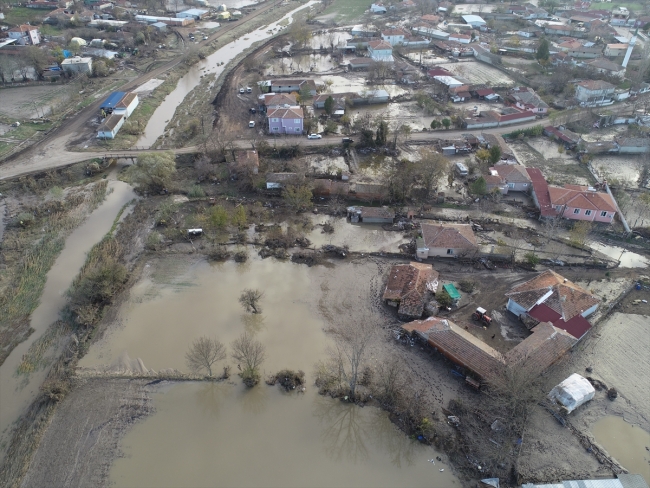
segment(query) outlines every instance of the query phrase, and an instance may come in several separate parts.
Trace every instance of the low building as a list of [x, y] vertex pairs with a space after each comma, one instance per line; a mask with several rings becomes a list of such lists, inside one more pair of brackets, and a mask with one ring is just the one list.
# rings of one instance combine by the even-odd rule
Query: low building
[[549, 192], [549, 187], [547, 182], [540, 170], [537, 168], [525, 168], [532, 182], [532, 193], [531, 195], [536, 206], [540, 211], [540, 218], [554, 218], [558, 216], [551, 204]]
[[75, 56], [70, 58], [64, 59], [61, 63], [61, 67], [64, 72], [69, 73], [92, 73], [92, 57], [85, 57]]
[[597, 191], [593, 188], [584, 186], [574, 185], [565, 185], [563, 188], [550, 186], [548, 188], [551, 206], [556, 212], [557, 216], [571, 220], [581, 220], [595, 222], [611, 223], [615, 216], [617, 209], [616, 204], [612, 197], [609, 193]]
[[617, 475], [617, 478], [613, 479], [575, 480], [550, 483], [523, 483], [520, 488], [572, 488], [576, 487], [601, 488], [648, 488], [648, 485], [643, 477], [638, 474], [624, 474], [622, 473]]
[[386, 207], [359, 207], [360, 213], [360, 222], [371, 224], [392, 224], [394, 220], [395, 215], [394, 211]]
[[386, 186], [378, 184], [362, 183], [357, 183], [350, 189], [350, 197], [351, 197], [360, 201], [375, 202], [375, 201], [382, 202], [388, 199], [389, 193], [388, 189]]
[[324, 109], [326, 100], [331, 97], [333, 100], [335, 108], [342, 108], [344, 109], [348, 100], [352, 103], [352, 101], [357, 95], [351, 92], [344, 93], [338, 93], [324, 94], [318, 95], [314, 97], [313, 104], [314, 108], [319, 109]]
[[508, 191], [529, 192], [532, 186], [532, 182], [525, 167], [521, 165], [513, 165], [503, 164], [501, 165], [494, 166], [494, 169], [497, 173], [504, 181], [508, 188]]
[[468, 44], [473, 41], [472, 40], [472, 36], [464, 34], [459, 34], [452, 33], [449, 37], [449, 41], [452, 41], [457, 42], [461, 44]]
[[516, 161], [516, 158], [514, 152], [506, 142], [504, 138], [499, 134], [482, 133], [481, 138], [485, 143], [488, 149], [494, 146], [499, 146], [501, 153], [501, 160], [512, 161]]
[[37, 27], [30, 25], [19, 25], [19, 26], [12, 28], [7, 31], [7, 38], [16, 40], [16, 44], [25, 46], [26, 45], [36, 45], [40, 44], [40, 33]]
[[505, 179], [498, 175], [498, 172], [492, 168], [489, 168], [490, 174], [483, 176], [486, 183], [486, 192], [492, 194], [495, 190], [504, 195], [508, 193], [508, 187], [505, 181]]
[[317, 91], [317, 88], [314, 80], [308, 79], [278, 79], [274, 80], [271, 80], [259, 83], [260, 87], [268, 92], [279, 93], [286, 93], [299, 92], [304, 89], [308, 89], [312, 96], [316, 95]]
[[481, 17], [477, 15], [462, 15], [462, 19], [466, 22], [465, 23], [471, 26], [476, 29], [483, 27], [487, 25], [486, 21]]
[[139, 99], [137, 93], [129, 92], [116, 104], [113, 110], [113, 113], [123, 115], [126, 119], [130, 116], [137, 107], [139, 103]]
[[593, 69], [598, 73], [604, 74], [615, 77], [620, 78], [624, 78], [626, 69], [620, 65], [605, 58], [601, 57], [585, 62], [584, 65]]
[[258, 96], [258, 102], [261, 110], [266, 110], [280, 108], [288, 106], [297, 106], [298, 104], [296, 96], [292, 94], [288, 94], [284, 93], [280, 94], [272, 93], [268, 93]]
[[290, 134], [299, 135], [303, 133], [303, 129], [304, 115], [302, 107], [298, 106], [292, 106], [288, 107], [281, 107], [267, 110], [268, 131], [272, 134]]
[[376, 4], [372, 3], [370, 9], [371, 13], [380, 14], [385, 14], [388, 12], [387, 11], [386, 7], [382, 4]]
[[366, 57], [362, 57], [360, 58], [353, 58], [348, 60], [348, 65], [350, 70], [361, 69], [366, 69], [370, 67], [374, 61], [370, 58]]
[[388, 29], [381, 32], [381, 39], [392, 46], [400, 45], [403, 44], [405, 38], [409, 33], [400, 28], [394, 28], [392, 29]]
[[434, 257], [451, 257], [453, 258], [475, 253], [478, 248], [476, 238], [470, 224], [440, 224], [422, 223], [421, 228], [422, 238], [418, 239], [417, 248], [417, 254], [419, 258]]
[[618, 154], [635, 154], [650, 153], [650, 138], [621, 137], [616, 139], [615, 143], [616, 142], [618, 146]]
[[580, 135], [562, 127], [558, 128], [551, 126], [545, 126], [543, 132], [546, 136], [564, 145], [568, 149], [572, 149], [577, 146], [580, 141]]
[[118, 114], [109, 114], [104, 120], [101, 124], [98, 130], [97, 138], [102, 139], [114, 139], [117, 134], [124, 123], [125, 119], [124, 115]]
[[209, 14], [209, 11], [207, 10], [193, 8], [180, 12], [176, 13], [176, 18], [190, 18], [196, 21], [201, 20]]
[[430, 265], [414, 262], [407, 264], [398, 264], [391, 267], [382, 300], [389, 305], [398, 308], [398, 316], [404, 320], [421, 318], [429, 295], [437, 290], [439, 273]]
[[123, 99], [127, 92], [112, 92], [104, 101], [100, 106], [100, 110], [106, 114], [112, 113], [117, 104]]
[[282, 173], [268, 173], [266, 176], [266, 188], [269, 189], [276, 190], [284, 188], [287, 184], [297, 179], [297, 174], [290, 172], [284, 172]]
[[540, 322], [549, 322], [555, 327], [566, 331], [578, 340], [584, 336], [592, 325], [585, 319], [597, 310], [601, 300], [584, 289], [551, 270], [547, 270], [534, 278], [511, 288], [506, 294], [508, 301], [506, 306], [507, 310], [519, 317], [523, 314], [527, 314]]
[[373, 61], [380, 62], [385, 62], [390, 63], [394, 62], [392, 54], [393, 50], [392, 46], [388, 42], [381, 40], [383, 41], [372, 41], [368, 43], [368, 50], [370, 57]]
[[532, 88], [519, 86], [514, 88], [509, 91], [509, 97], [516, 106], [518, 108], [525, 111], [531, 112], [538, 115], [545, 115], [548, 111], [548, 105], [536, 93]]
[[140, 22], [150, 24], [161, 22], [169, 26], [174, 26], [181, 27], [196, 23], [194, 19], [189, 17], [171, 17], [157, 16], [141, 15], [139, 14], [135, 16], [136, 22]]

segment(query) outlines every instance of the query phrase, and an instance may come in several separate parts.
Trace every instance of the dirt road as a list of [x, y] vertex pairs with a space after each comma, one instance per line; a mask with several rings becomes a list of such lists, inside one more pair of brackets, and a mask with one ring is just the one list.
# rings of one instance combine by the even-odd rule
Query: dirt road
[[[73, 152], [66, 149], [67, 142], [74, 133], [75, 129], [71, 127], [69, 131], [55, 138], [45, 139], [25, 153], [0, 165], [0, 180], [7, 179], [29, 174], [67, 166], [79, 162], [96, 158], [111, 157], [131, 158], [139, 153], [155, 152], [156, 150], [143, 149], [111, 152]], [[332, 135], [319, 140], [308, 140], [304, 137], [294, 137], [268, 138], [264, 139], [270, 144], [300, 144], [306, 146], [318, 146], [339, 145], [341, 141], [341, 135]], [[467, 130], [454, 130], [450, 131], [444, 131], [413, 133], [408, 140], [417, 143], [424, 143], [438, 139], [455, 139], [468, 132]], [[522, 129], [539, 125], [539, 121], [535, 121], [524, 124], [487, 130], [480, 132], [500, 134], [509, 133], [518, 129]], [[191, 146], [172, 150], [176, 154], [185, 154], [197, 152], [198, 146]], [[253, 140], [246, 138], [242, 138], [233, 142], [237, 147], [250, 148]], [[83, 124], [80, 122], [73, 125], [78, 129]]]

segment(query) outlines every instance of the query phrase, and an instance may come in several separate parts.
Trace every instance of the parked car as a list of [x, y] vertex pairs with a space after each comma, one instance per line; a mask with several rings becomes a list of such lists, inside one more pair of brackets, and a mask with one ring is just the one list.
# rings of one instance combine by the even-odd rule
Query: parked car
[[352, 144], [354, 142], [352, 138], [346, 137], [342, 139], [342, 143], [345, 144]]
[[240, 88], [239, 91], [240, 94], [244, 94], [245, 93], [245, 89], [244, 88]]
[[246, 87], [246, 93], [252, 93], [252, 88], [250, 87]]
[[309, 139], [322, 139], [322, 135], [314, 133], [307, 135], [308, 140]]
[[249, 121], [249, 128], [254, 128], [255, 126], [255, 121]]
[[254, 108], [250, 108], [249, 111], [250, 113], [255, 114], [257, 110], [255, 109], [257, 108], [252, 107]]
[[203, 40], [207, 40], [210, 38], [206, 35], [204, 35], [203, 38]]

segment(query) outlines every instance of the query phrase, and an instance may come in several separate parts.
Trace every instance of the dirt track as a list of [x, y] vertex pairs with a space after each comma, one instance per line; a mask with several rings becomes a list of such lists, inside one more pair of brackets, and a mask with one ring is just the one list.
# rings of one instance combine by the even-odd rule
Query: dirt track
[[73, 390], [59, 406], [24, 479], [21, 486], [39, 488], [46, 486], [67, 487], [91, 486], [95, 487], [108, 486], [108, 476], [112, 461], [119, 453], [119, 442], [129, 427], [145, 416], [153, 412], [145, 380], [88, 380]]

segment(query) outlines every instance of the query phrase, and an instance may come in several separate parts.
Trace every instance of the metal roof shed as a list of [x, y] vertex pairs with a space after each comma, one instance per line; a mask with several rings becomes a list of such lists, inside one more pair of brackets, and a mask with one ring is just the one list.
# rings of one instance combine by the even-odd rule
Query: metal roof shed
[[443, 288], [449, 295], [454, 301], [460, 300], [461, 296], [461, 295], [452, 283], [443, 285]]
[[111, 112], [119, 102], [123, 99], [127, 92], [114, 92], [108, 96], [106, 100], [105, 100], [99, 108], [107, 112]]

